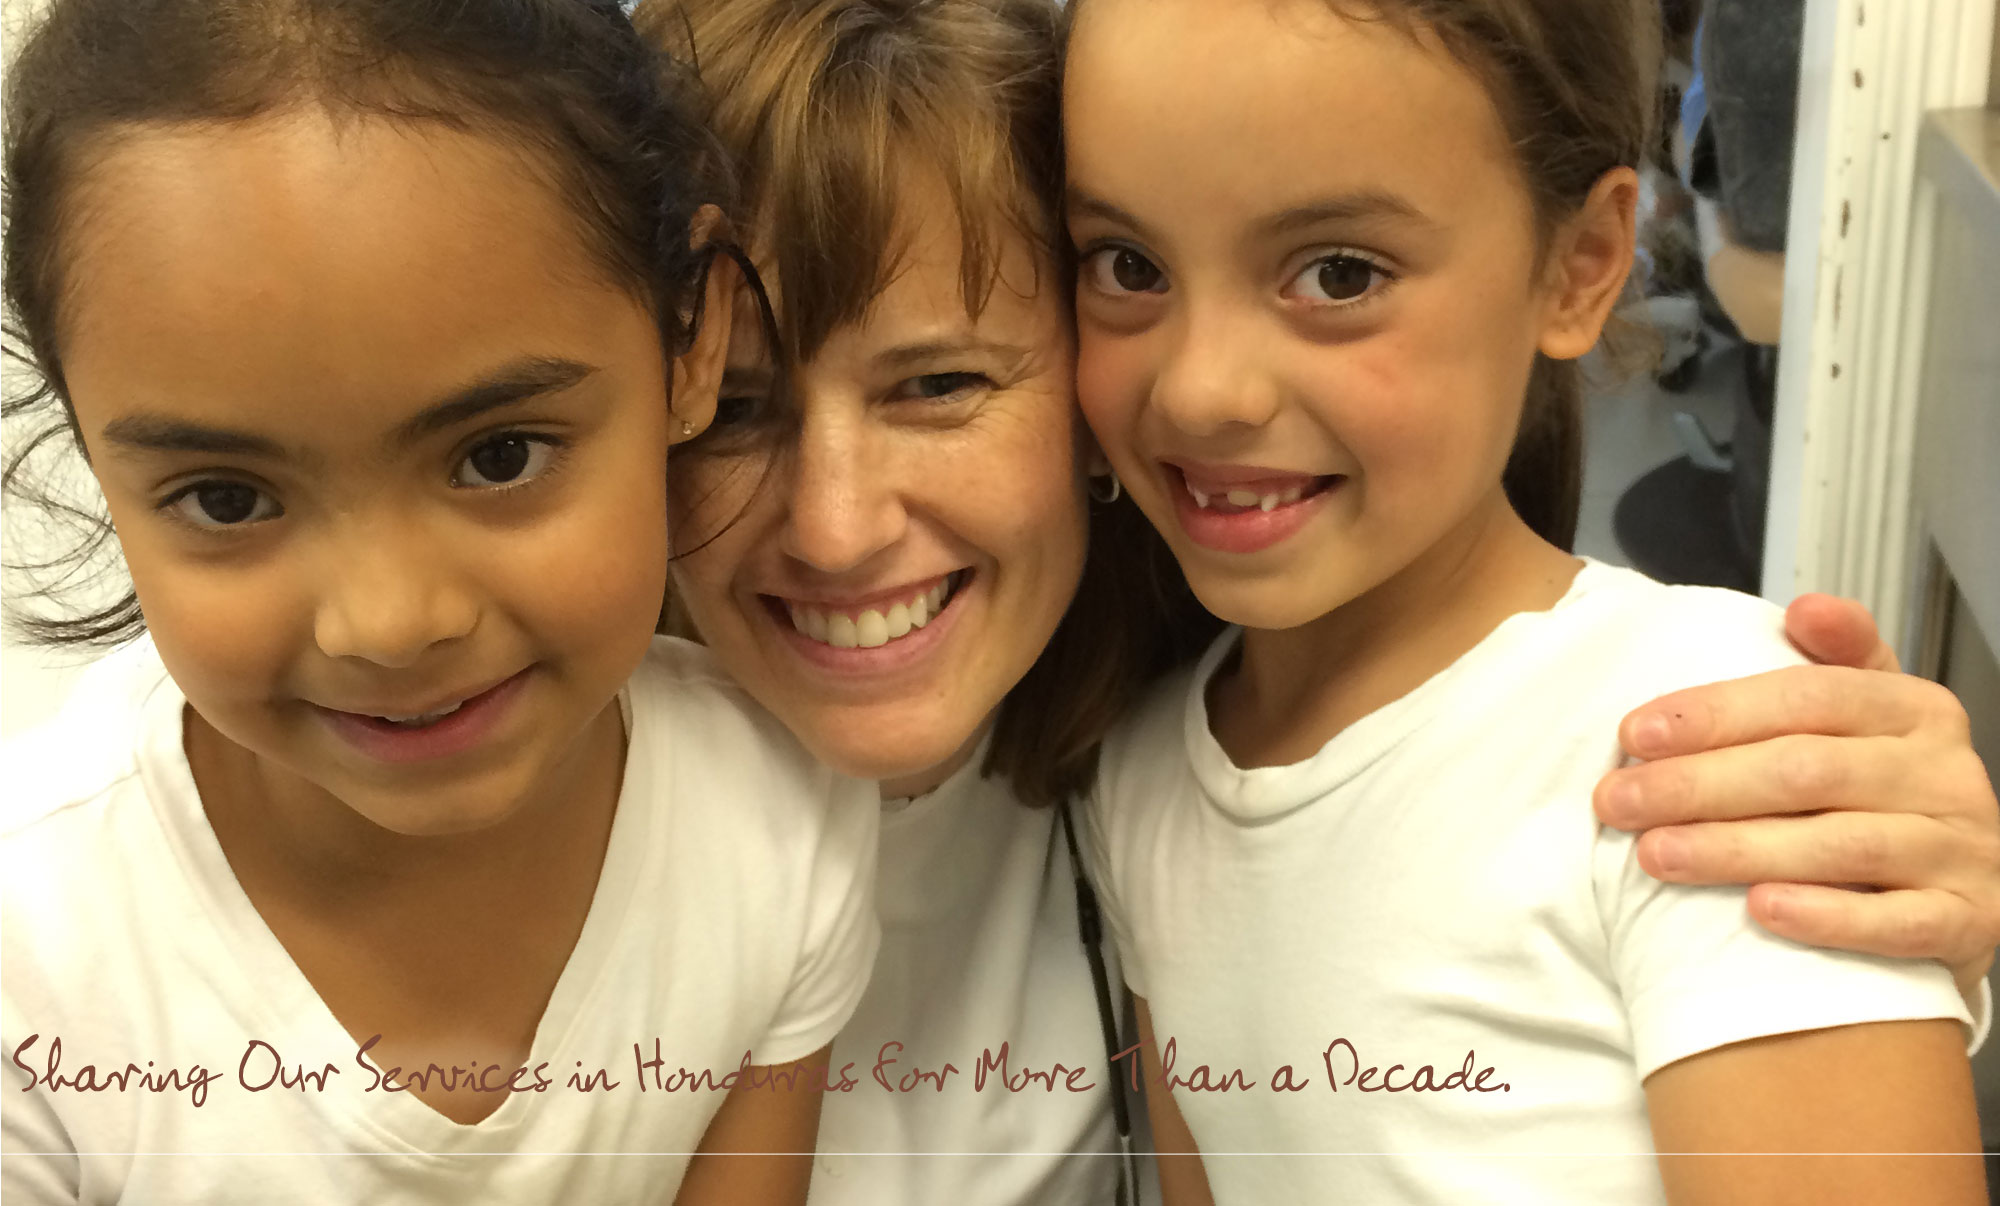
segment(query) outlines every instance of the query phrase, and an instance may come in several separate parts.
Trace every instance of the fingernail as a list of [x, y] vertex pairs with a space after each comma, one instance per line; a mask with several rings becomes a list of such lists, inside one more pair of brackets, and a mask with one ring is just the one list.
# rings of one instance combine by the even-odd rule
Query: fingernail
[[1662, 873], [1676, 873], [1682, 871], [1688, 864], [1688, 852], [1686, 844], [1679, 835], [1668, 832], [1654, 834], [1652, 847], [1653, 861]]
[[1773, 923], [1780, 923], [1793, 919], [1795, 894], [1785, 888], [1775, 888], [1767, 891], [1763, 901], [1764, 909], [1769, 921]]
[[1644, 756], [1665, 751], [1671, 738], [1672, 725], [1667, 717], [1658, 713], [1651, 713], [1641, 718], [1633, 727], [1633, 739], [1637, 748], [1632, 752]]
[[1616, 827], [1632, 823], [1638, 816], [1643, 803], [1643, 788], [1634, 775], [1627, 774], [1614, 777], [1606, 792], [1607, 811], [1611, 814], [1607, 821]]

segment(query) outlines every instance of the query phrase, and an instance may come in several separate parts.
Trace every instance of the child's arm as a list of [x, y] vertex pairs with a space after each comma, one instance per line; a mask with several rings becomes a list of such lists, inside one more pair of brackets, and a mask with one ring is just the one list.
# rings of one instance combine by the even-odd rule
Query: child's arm
[[731, 1091], [709, 1125], [681, 1183], [674, 1206], [736, 1206], [748, 1203], [800, 1206], [806, 1201], [831, 1045], [794, 1064], [758, 1067]]
[[1757, 1039], [1718, 1048], [1664, 1066], [1645, 1081], [1654, 1138], [1669, 1202], [1676, 1206], [1767, 1206], [1921, 1202], [1935, 1206], [1983, 1206], [1987, 1202], [1972, 1088], [1961, 1026], [1952, 1020], [1923, 1020], [1854, 1025]]
[[1194, 1138], [1174, 1102], [1162, 1075], [1159, 1049], [1154, 1036], [1148, 1004], [1143, 998], [1135, 998], [1148, 1111], [1152, 1127], [1163, 1206], [1214, 1206], [1214, 1201]]

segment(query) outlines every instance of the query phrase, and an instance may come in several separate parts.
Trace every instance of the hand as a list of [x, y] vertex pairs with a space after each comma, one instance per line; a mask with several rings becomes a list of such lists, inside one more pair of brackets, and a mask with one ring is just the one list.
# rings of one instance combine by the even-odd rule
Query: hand
[[1989, 970], [2000, 933], [2000, 803], [1970, 740], [1969, 721], [1957, 699], [1939, 685], [1896, 672], [1896, 660], [1859, 604], [1806, 595], [1787, 611], [1787, 634], [1807, 655], [1826, 665], [1794, 668], [1671, 694], [1630, 713], [1619, 729], [1624, 750], [1645, 762], [1606, 775], [1594, 794], [1597, 816], [1617, 829], [1646, 830], [1637, 847], [1642, 868], [1660, 880], [1693, 884], [1748, 883], [1750, 914], [1770, 931], [1799, 942], [1899, 957], [1936, 957], [1949, 965], [1968, 997]]

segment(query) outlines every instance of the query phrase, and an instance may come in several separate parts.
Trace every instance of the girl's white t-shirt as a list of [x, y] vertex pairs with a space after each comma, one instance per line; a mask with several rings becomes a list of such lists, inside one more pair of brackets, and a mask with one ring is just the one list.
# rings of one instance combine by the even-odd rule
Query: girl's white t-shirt
[[1175, 1102], [1192, 1129], [1218, 1202], [1661, 1203], [1642, 1081], [1663, 1065], [1735, 1042], [1809, 1029], [1900, 1019], [1968, 1018], [1943, 967], [1805, 947], [1770, 935], [1747, 916], [1744, 888], [1667, 885], [1638, 867], [1634, 836], [1598, 824], [1590, 802], [1597, 779], [1622, 761], [1615, 730], [1626, 711], [1672, 690], [1797, 664], [1777, 608], [1756, 598], [1707, 588], [1665, 587], [1629, 571], [1589, 562], [1554, 610], [1513, 616], [1446, 670], [1341, 732], [1305, 762], [1248, 770], [1235, 767], [1211, 734], [1205, 687], [1241, 634], [1225, 634], [1193, 670], [1176, 675], [1107, 742], [1086, 843], [1133, 990], [1149, 1001], [1158, 1042], [1174, 1046]]
[[832, 775], [716, 670], [698, 646], [661, 638], [625, 688], [630, 749], [608, 848], [585, 925], [536, 1031], [527, 1067], [496, 1112], [474, 1126], [451, 1122], [408, 1093], [388, 1092], [244, 895], [207, 823], [182, 749], [183, 698], [147, 646], [122, 652], [90, 672], [58, 720], [6, 749], [7, 800], [0, 835], [0, 1040], [10, 1060], [0, 1094], [4, 1195], [11, 1202], [637, 1203], [669, 1201], [740, 1063], [783, 1064], [824, 1047], [851, 1015], [866, 985], [879, 935], [872, 902], [879, 802], [876, 785]]
[[1001, 779], [980, 776], [983, 749], [937, 791], [884, 811], [877, 895], [884, 936], [872, 979], [853, 1018], [834, 1042], [834, 1063], [859, 1084], [826, 1100], [810, 1197], [811, 1206], [1109, 1206], [1119, 1174], [1102, 1028], [1081, 936], [1072, 868], [1053, 810], [1024, 807]]

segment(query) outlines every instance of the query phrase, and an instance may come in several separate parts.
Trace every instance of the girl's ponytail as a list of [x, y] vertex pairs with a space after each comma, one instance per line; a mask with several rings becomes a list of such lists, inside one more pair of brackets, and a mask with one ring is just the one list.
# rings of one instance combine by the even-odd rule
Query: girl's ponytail
[[1517, 438], [1503, 476], [1505, 492], [1514, 509], [1537, 535], [1567, 552], [1573, 548], [1580, 506], [1583, 440], [1583, 387], [1581, 367], [1576, 363], [1538, 356], [1531, 376]]

